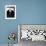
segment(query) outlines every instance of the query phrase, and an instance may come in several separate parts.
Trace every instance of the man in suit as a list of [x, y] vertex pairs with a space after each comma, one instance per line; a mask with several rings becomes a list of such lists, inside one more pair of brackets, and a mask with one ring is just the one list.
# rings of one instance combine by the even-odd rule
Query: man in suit
[[14, 17], [15, 15], [15, 11], [11, 9], [10, 9], [8, 10], [7, 11], [7, 17]]

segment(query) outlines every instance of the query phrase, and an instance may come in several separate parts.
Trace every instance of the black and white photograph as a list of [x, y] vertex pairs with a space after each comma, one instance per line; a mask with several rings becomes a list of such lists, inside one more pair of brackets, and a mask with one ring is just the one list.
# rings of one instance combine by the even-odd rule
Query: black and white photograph
[[16, 5], [5, 5], [5, 19], [16, 19]]
[[18, 27], [18, 41], [20, 46], [31, 46], [33, 43], [33, 46], [34, 46], [35, 43], [37, 46], [38, 42], [40, 46], [40, 42], [42, 44], [44, 42], [46, 42], [46, 25], [35, 25], [31, 24], [33, 25], [29, 24], [19, 24]]

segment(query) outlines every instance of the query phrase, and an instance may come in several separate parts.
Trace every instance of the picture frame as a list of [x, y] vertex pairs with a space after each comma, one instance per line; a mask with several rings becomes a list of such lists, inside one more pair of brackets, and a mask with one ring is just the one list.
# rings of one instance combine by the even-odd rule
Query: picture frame
[[[31, 41], [46, 41], [46, 24], [18, 24], [18, 43], [20, 43], [22, 40], [26, 40], [27, 41], [27, 40], [31, 40]], [[27, 33], [28, 33], [28, 35], [27, 34], [24, 34], [24, 32], [23, 31], [27, 31], [28, 30], [28, 32]], [[26, 35], [26, 36], [29, 36], [26, 38], [22, 36], [25, 36]], [[35, 31], [37, 31], [35, 32]], [[23, 33], [22, 33], [23, 32]], [[24, 34], [24, 35], [23, 34]]]
[[5, 5], [5, 19], [16, 19], [16, 5]]

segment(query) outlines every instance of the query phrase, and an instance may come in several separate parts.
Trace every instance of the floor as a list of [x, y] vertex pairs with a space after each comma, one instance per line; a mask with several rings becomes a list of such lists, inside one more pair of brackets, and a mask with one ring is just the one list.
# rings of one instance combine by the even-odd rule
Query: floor
[[31, 40], [25, 41], [26, 40], [21, 40], [20, 45], [21, 46], [46, 46], [46, 42], [44, 41], [36, 41], [32, 42]]
[[[0, 44], [0, 46], [8, 46], [8, 44]], [[18, 46], [18, 44], [13, 44], [15, 45], [9, 45], [12, 46]]]
[[[14, 44], [13, 46], [46, 46], [46, 42], [44, 41], [36, 41], [32, 42], [31, 40], [25, 41], [26, 40], [21, 40], [19, 44]], [[8, 44], [0, 44], [0, 46], [8, 46]], [[11, 46], [13, 45], [9, 45]]]

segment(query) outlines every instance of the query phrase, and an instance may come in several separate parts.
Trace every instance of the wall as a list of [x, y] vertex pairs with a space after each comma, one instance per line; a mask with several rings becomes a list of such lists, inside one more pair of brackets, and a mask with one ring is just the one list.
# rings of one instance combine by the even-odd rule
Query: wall
[[[7, 44], [8, 42], [7, 35], [8, 37], [9, 32], [13, 31], [14, 33], [14, 31], [17, 32], [18, 32], [17, 27], [18, 24], [46, 24], [46, 0], [1, 0], [0, 3], [0, 44]], [[6, 4], [16, 4], [17, 8], [16, 6], [17, 10], [16, 8], [17, 11], [16, 12], [17, 16], [16, 14], [17, 17], [16, 20], [5, 20], [5, 8], [4, 8]], [[17, 44], [17, 39], [16, 42]], [[17, 34], [17, 33], [16, 32], [16, 34]]]
[[[16, 36], [17, 34], [17, 19], [15, 20], [6, 20], [5, 17], [5, 5], [14, 4], [12, 5], [16, 4], [16, 0], [1, 0], [0, 3], [0, 44], [7, 44], [9, 42], [8, 38], [8, 34], [11, 32], [16, 32]], [[15, 42], [17, 43], [18, 42], [17, 39], [17, 37]]]
[[18, 21], [18, 23], [21, 24], [46, 24], [46, 0], [18, 0], [16, 1], [17, 5], [17, 11], [18, 15], [17, 13], [18, 17], [17, 15]]

